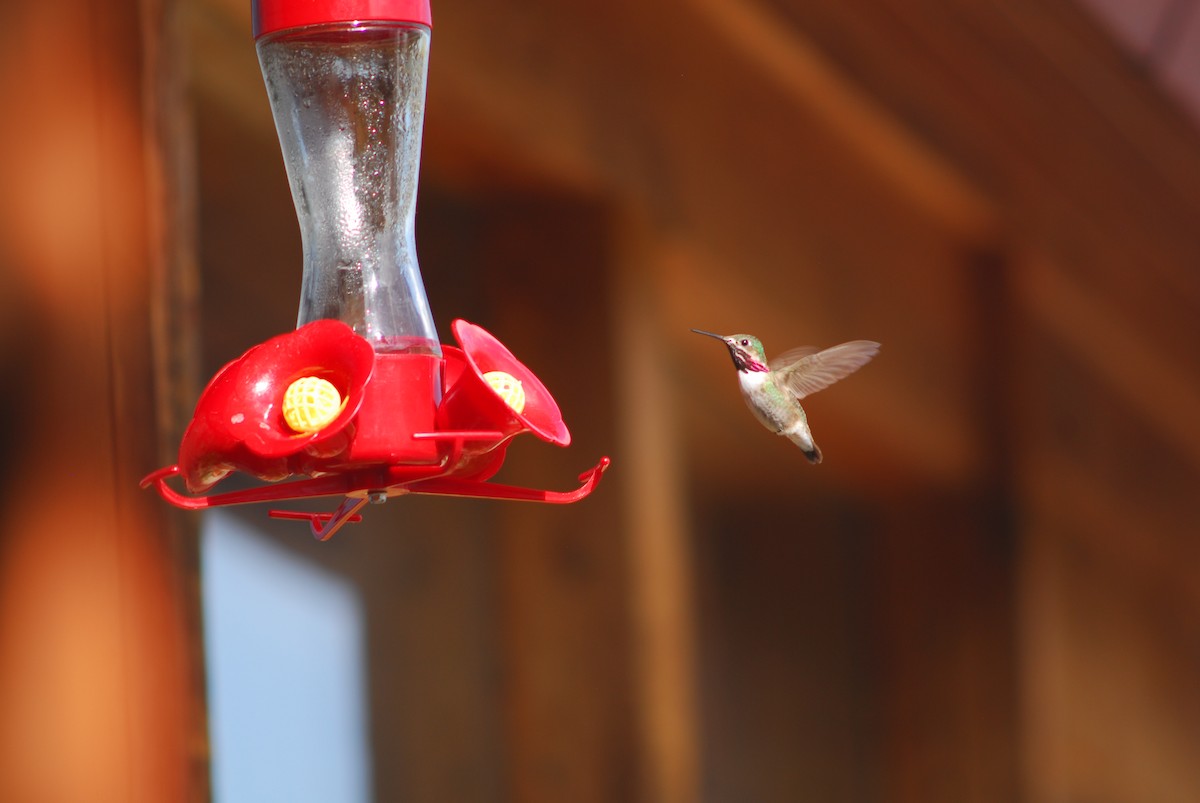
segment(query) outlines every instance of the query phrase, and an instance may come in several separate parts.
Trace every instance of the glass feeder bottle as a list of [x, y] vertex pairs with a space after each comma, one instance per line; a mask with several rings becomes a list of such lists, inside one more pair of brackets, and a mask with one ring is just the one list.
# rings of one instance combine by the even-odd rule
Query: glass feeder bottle
[[[339, 20], [320, 15], [296, 20], [269, 18], [270, 13], [288, 15], [297, 7], [321, 9], [322, 4], [292, 4], [262, 0], [255, 4], [256, 47], [278, 133], [302, 237], [303, 273], [298, 326], [320, 319], [340, 319], [372, 343], [377, 353], [421, 353], [442, 356], [417, 259], [414, 228], [430, 37], [427, 5], [413, 20]], [[421, 2], [391, 2], [395, 5], [421, 7]]]

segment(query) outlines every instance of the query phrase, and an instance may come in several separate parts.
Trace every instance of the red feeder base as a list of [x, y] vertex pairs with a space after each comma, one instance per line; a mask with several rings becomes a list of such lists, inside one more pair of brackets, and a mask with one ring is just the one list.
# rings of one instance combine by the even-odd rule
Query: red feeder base
[[[271, 512], [272, 517], [308, 520], [314, 535], [324, 541], [347, 523], [360, 520], [359, 510], [368, 503], [407, 493], [447, 495], [566, 504], [589, 496], [611, 461], [606, 457], [580, 477], [581, 486], [574, 491], [557, 492], [487, 483], [502, 465], [510, 439], [524, 432], [565, 447], [571, 439], [555, 401], [536, 376], [485, 330], [460, 320], [451, 325], [462, 348], [444, 346], [445, 358], [419, 353], [375, 353], [368, 342], [339, 321], [320, 320], [255, 347], [219, 371], [199, 399], [193, 420], [183, 438], [179, 462], [144, 477], [142, 487], [153, 486], [166, 501], [185, 509], [330, 496], [347, 497], [334, 513]], [[313, 431], [296, 432], [283, 414], [285, 394], [294, 382], [311, 377], [326, 381], [337, 393], [326, 424]], [[215, 494], [203, 493], [233, 471], [241, 471], [270, 483], [254, 488]], [[175, 490], [166, 481], [178, 474], [192, 496]], [[506, 388], [505, 396], [494, 388], [497, 380]], [[283, 481], [300, 474], [308, 478]]]

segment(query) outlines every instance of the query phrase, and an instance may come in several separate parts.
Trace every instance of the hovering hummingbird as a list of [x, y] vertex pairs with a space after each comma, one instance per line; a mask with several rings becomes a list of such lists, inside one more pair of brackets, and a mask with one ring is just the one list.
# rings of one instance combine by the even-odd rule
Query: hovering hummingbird
[[823, 350], [807, 346], [791, 349], [768, 362], [760, 339], [748, 334], [721, 335], [697, 329], [691, 331], [718, 339], [726, 344], [738, 373], [739, 384], [745, 402], [760, 423], [775, 434], [785, 436], [799, 447], [811, 464], [821, 463], [822, 454], [814, 441], [800, 400], [827, 387], [857, 370], [871, 360], [881, 347], [877, 342], [862, 340], [851, 341]]

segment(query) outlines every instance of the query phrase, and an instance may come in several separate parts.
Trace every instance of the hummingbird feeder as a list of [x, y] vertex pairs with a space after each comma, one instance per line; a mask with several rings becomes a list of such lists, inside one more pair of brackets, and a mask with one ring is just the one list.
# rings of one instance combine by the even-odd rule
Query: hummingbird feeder
[[[451, 324], [458, 346], [439, 344], [418, 266], [414, 229], [431, 21], [428, 0], [257, 0], [253, 4], [254, 35], [302, 234], [303, 276], [297, 329], [259, 344], [220, 370], [203, 391], [180, 445], [178, 463], [153, 472], [141, 481], [175, 506], [189, 509], [323, 497], [344, 497], [333, 513], [270, 510], [271, 517], [306, 520], [318, 539], [327, 540], [367, 504], [410, 493], [561, 503], [572, 503], [589, 495], [610, 463], [607, 457], [580, 476], [578, 489], [558, 492], [491, 483], [512, 438], [524, 432], [563, 447], [571, 440], [556, 401], [538, 378], [485, 329], [459, 319]], [[214, 494], [209, 491], [234, 471], [250, 475], [263, 484]], [[187, 491], [179, 491], [167, 481], [177, 476]]]

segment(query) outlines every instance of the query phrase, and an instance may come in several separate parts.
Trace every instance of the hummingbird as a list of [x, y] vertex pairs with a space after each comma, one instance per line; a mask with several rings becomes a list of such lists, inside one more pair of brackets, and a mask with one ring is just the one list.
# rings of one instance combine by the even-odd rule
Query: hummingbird
[[693, 332], [722, 340], [728, 349], [738, 374], [740, 390], [747, 405], [758, 421], [775, 434], [786, 437], [800, 448], [810, 463], [819, 464], [823, 455], [814, 441], [800, 400], [827, 387], [857, 370], [871, 360], [879, 350], [880, 344], [873, 341], [855, 340], [822, 350], [806, 346], [791, 349], [768, 361], [762, 344], [757, 337], [747, 334], [721, 335], [693, 328]]

